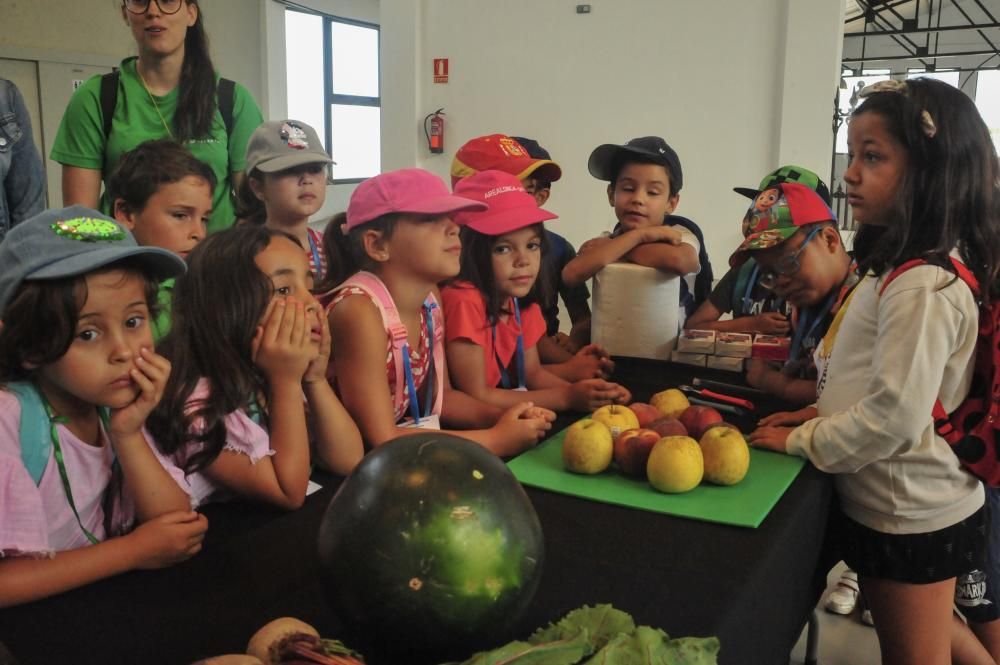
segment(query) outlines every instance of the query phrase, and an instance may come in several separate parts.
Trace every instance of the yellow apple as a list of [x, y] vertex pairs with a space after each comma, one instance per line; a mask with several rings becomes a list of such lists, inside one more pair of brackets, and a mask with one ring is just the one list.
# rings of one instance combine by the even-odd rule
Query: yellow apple
[[702, 436], [700, 443], [704, 461], [704, 477], [710, 482], [721, 485], [733, 485], [741, 481], [748, 472], [750, 461], [750, 455], [749, 448], [742, 434], [738, 430], [723, 426], [709, 428]]
[[667, 493], [683, 493], [695, 488], [702, 481], [704, 466], [701, 449], [697, 441], [687, 436], [672, 436], [663, 438], [654, 446], [647, 462], [647, 476], [650, 483], [656, 490]]
[[612, 461], [613, 451], [613, 438], [607, 426], [600, 422], [592, 419], [585, 419], [575, 423], [567, 429], [562, 445], [562, 457], [565, 468], [570, 471], [583, 474], [596, 474], [606, 470]]
[[651, 398], [650, 403], [659, 410], [662, 416], [672, 418], [679, 418], [690, 405], [688, 400], [684, 393], [677, 389], [671, 388], [655, 394]]
[[602, 423], [611, 431], [612, 438], [617, 438], [624, 430], [640, 428], [638, 418], [634, 412], [626, 406], [613, 404], [598, 408], [591, 414], [591, 419]]

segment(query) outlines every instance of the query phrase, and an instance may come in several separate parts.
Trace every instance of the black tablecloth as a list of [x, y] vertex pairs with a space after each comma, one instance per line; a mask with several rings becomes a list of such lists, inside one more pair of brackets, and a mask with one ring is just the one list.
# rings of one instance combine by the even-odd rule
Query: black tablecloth
[[[522, 636], [582, 605], [609, 602], [633, 615], [638, 622], [662, 628], [672, 635], [719, 636], [722, 646], [719, 663], [787, 663], [789, 653], [823, 590], [828, 563], [821, 546], [832, 492], [829, 478], [807, 465], [758, 529], [746, 529], [639, 511], [528, 488], [546, 539], [546, 563], [539, 591], [516, 630]], [[288, 514], [239, 502], [205, 507], [211, 525], [203, 552], [186, 563], [159, 571], [135, 571], [51, 598], [0, 611], [0, 638], [23, 665], [136, 663], [182, 665], [206, 656], [243, 651], [251, 634], [269, 619], [292, 615], [316, 626], [323, 635], [351, 641], [325, 603], [319, 586], [315, 540], [320, 519], [340, 479], [319, 475], [324, 488], [308, 498], [302, 509]], [[620, 359], [616, 376], [642, 400], [661, 388], [690, 380], [694, 368]], [[730, 380], [729, 376], [699, 369], [697, 375]], [[574, 418], [564, 415], [558, 424], [568, 424]]]

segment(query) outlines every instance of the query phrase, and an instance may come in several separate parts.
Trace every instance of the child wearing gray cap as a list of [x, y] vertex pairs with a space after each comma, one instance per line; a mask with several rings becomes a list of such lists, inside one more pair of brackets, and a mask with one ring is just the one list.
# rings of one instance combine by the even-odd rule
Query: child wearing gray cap
[[[186, 559], [199, 551], [208, 522], [190, 509], [189, 500], [156, 459], [142, 432], [147, 416], [160, 399], [170, 371], [169, 361], [154, 352], [150, 322], [155, 313], [157, 282], [183, 273], [185, 264], [176, 254], [160, 248], [139, 246], [121, 225], [90, 209], [77, 206], [43, 213], [12, 228], [0, 245], [0, 318], [5, 323], [0, 332], [0, 477], [4, 478], [0, 513], [0, 607], [33, 601], [135, 568], [163, 567]], [[133, 519], [140, 525], [130, 532]]]

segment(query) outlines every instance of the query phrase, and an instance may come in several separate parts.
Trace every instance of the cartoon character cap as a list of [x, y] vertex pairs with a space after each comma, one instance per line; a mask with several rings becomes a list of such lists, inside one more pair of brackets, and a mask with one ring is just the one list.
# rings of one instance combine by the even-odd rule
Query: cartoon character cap
[[488, 210], [460, 212], [454, 216], [454, 221], [486, 235], [495, 236], [505, 234], [540, 222], [556, 219], [556, 215], [538, 207], [534, 196], [526, 192], [520, 180], [516, 176], [496, 170], [487, 170], [462, 179], [455, 187], [455, 194], [476, 201], [480, 201], [489, 206]]
[[152, 272], [157, 279], [162, 280], [182, 274], [186, 269], [186, 264], [179, 256], [165, 249], [149, 246], [139, 246], [131, 234], [117, 222], [94, 210], [79, 205], [66, 208], [45, 211], [15, 226], [7, 233], [0, 247], [0, 318], [24, 280], [55, 279], [83, 275], [120, 260], [133, 257]]
[[300, 121], [288, 119], [264, 122], [253, 132], [248, 142], [246, 152], [246, 174], [256, 169], [264, 173], [273, 173], [306, 164], [336, 164], [324, 149], [316, 132], [310, 125]]
[[731, 268], [739, 265], [748, 258], [747, 252], [765, 249], [782, 244], [805, 225], [822, 222], [836, 221], [836, 217], [830, 208], [815, 191], [806, 185], [786, 182], [777, 184], [770, 188], [761, 192], [749, 209], [745, 218], [744, 227], [749, 229], [749, 234], [730, 258]]
[[790, 182], [803, 184], [816, 191], [828, 206], [832, 206], [832, 200], [829, 189], [824, 181], [813, 171], [794, 165], [785, 165], [766, 175], [756, 189], [743, 187], [734, 187], [733, 191], [754, 200], [762, 191], [784, 182]]
[[550, 182], [558, 181], [561, 176], [561, 169], [559, 165], [547, 157], [541, 159], [532, 157], [524, 147], [513, 138], [504, 134], [493, 134], [472, 139], [465, 143], [456, 153], [451, 166], [451, 180], [454, 188], [461, 179], [486, 170], [499, 170], [515, 176], [520, 180], [533, 175]]

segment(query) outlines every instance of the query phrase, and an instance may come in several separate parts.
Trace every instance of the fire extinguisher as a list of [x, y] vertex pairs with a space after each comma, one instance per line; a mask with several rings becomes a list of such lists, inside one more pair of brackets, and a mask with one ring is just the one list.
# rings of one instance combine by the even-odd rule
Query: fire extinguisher
[[[444, 148], [443, 144], [445, 123], [444, 118], [443, 107], [430, 114], [424, 118], [424, 129], [428, 144], [429, 152], [436, 154], [443, 153]], [[428, 120], [430, 125], [428, 130]]]

